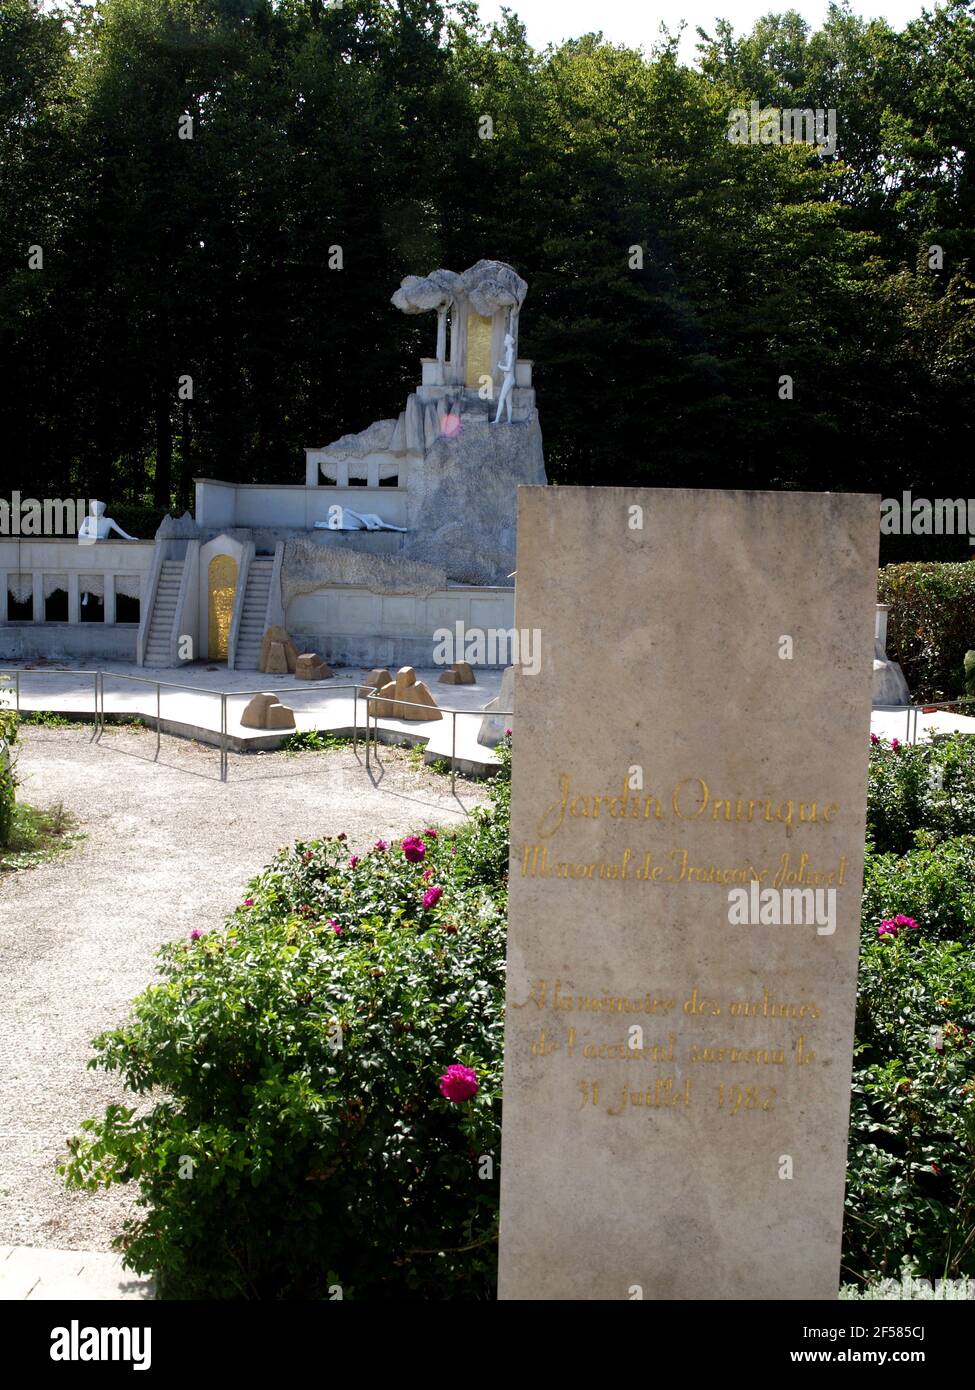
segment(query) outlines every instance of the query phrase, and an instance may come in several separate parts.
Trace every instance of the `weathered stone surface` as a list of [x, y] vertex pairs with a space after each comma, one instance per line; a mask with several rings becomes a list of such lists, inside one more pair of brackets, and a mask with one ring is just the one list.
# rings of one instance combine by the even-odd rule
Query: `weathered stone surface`
[[465, 661], [456, 662], [439, 676], [439, 683], [455, 685], [475, 684], [475, 679], [471, 666]]
[[[313, 537], [289, 539], [285, 545], [281, 573], [282, 593], [285, 609], [295, 597], [317, 591], [330, 585], [346, 585], [366, 588], [375, 593], [429, 595], [447, 587], [444, 568], [406, 560], [401, 555], [382, 555], [335, 544], [336, 533], [321, 531]], [[363, 532], [362, 537], [378, 534]]]
[[191, 514], [187, 510], [178, 518], [168, 514], [164, 516], [155, 534], [156, 540], [196, 539], [201, 536], [202, 530]]
[[278, 695], [271, 693], [262, 693], [252, 697], [242, 713], [240, 719], [241, 726], [262, 729], [266, 727], [267, 712], [270, 707], [278, 702]]
[[[414, 394], [407, 400], [406, 428], [416, 452], [410, 454], [406, 526], [399, 554], [380, 555], [336, 545], [334, 535], [323, 531], [316, 541], [287, 541], [282, 569], [282, 589], [285, 608], [293, 597], [335, 583], [362, 585], [375, 592], [428, 594], [444, 587], [443, 577], [457, 582], [508, 586], [515, 566], [516, 495], [519, 485], [546, 483], [541, 431], [536, 411], [529, 420], [495, 426], [491, 421], [491, 403], [479, 400], [476, 393], [459, 390], [455, 396], [421, 402]], [[348, 457], [354, 453], [350, 440], [359, 439], [362, 454], [373, 452], [374, 429], [389, 426], [391, 442], [394, 421], [378, 422], [359, 436], [347, 436], [327, 448], [339, 450], [335, 457]]]
[[[526, 423], [494, 426], [489, 420], [488, 403], [462, 398], [441, 403], [429, 402], [424, 408], [433, 435], [422, 457], [411, 460], [407, 524], [409, 528], [402, 556], [443, 568], [450, 580], [464, 583], [510, 585], [509, 574], [515, 569], [516, 500], [518, 486], [546, 483], [542, 439], [537, 413]], [[444, 432], [443, 416], [451, 415], [460, 425], [452, 434]]]
[[369, 700], [369, 712], [379, 717], [425, 722], [444, 718], [432, 694], [424, 682], [417, 682], [415, 668], [408, 666], [399, 669], [394, 680], [381, 688], [377, 696]]
[[543, 632], [545, 657], [537, 675], [516, 674], [517, 740], [513, 787], [501, 1199], [499, 1296], [504, 1300], [626, 1300], [637, 1285], [644, 1300], [836, 1299], [839, 1275], [860, 916], [880, 499], [855, 495], [598, 488], [523, 489], [519, 504], [518, 625]]
[[292, 728], [296, 728], [294, 713], [290, 707], [280, 703], [274, 703], [267, 708], [265, 728], [269, 730], [276, 730]]
[[384, 668], [374, 668], [369, 671], [364, 679], [364, 685], [360, 689], [366, 688], [379, 689], [386, 685], [390, 684], [394, 679], [388, 669]]
[[295, 673], [296, 678], [316, 681], [332, 678], [333, 672], [317, 653], [304, 653], [298, 655]]
[[489, 701], [484, 705], [485, 717], [482, 721], [478, 735], [478, 742], [485, 746], [493, 748], [503, 736], [505, 729], [514, 727], [512, 714], [492, 715], [491, 710], [512, 711], [514, 695], [514, 667], [507, 667], [503, 673], [499, 696]]
[[262, 668], [264, 672], [276, 674], [288, 674], [288, 663], [286, 649], [283, 643], [277, 642], [269, 643], [267, 659]]
[[298, 652], [286, 629], [278, 625], [273, 625], [267, 628], [262, 638], [260, 660], [260, 670], [266, 672], [282, 673], [280, 668], [268, 664], [271, 658], [272, 647], [277, 644], [283, 648], [285, 664], [282, 672], [295, 672], [297, 665]]
[[407, 720], [418, 721], [439, 720], [443, 718], [432, 693], [424, 682], [415, 682], [396, 703], [397, 717]]

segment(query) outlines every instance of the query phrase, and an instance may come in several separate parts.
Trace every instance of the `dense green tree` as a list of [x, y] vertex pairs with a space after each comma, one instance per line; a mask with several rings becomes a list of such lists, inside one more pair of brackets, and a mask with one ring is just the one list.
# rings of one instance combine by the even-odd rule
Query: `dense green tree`
[[[537, 53], [514, 13], [482, 25], [470, 0], [105, 0], [45, 11], [33, 0], [1, 0], [0, 14], [0, 364], [6, 388], [0, 410], [10, 486], [110, 496], [114, 505], [187, 506], [195, 475], [299, 480], [302, 450], [400, 409], [433, 324], [394, 313], [388, 299], [402, 275], [493, 256], [511, 261], [531, 284], [519, 347], [534, 360], [550, 476], [556, 481], [957, 491], [957, 460], [973, 443], [972, 129], [975, 124], [975, 33], [971, 0], [953, 0], [898, 31], [834, 3], [816, 32], [794, 11], [764, 16], [746, 35], [719, 21], [690, 68], [667, 35], [649, 55], [587, 35]], [[730, 110], [750, 103], [838, 111], [839, 149], [833, 158], [809, 146], [736, 146], [727, 139]], [[43, 268], [30, 268], [29, 247], [43, 247]]]

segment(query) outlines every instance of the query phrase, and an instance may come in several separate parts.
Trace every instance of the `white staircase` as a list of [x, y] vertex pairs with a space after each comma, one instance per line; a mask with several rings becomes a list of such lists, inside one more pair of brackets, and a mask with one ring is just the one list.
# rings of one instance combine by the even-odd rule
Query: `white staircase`
[[162, 561], [150, 623], [143, 664], [150, 667], [168, 667], [172, 664], [171, 641], [184, 561]]
[[261, 641], [267, 625], [266, 621], [274, 560], [270, 558], [253, 558], [247, 573], [246, 588], [235, 649], [234, 668], [244, 670], [258, 670]]

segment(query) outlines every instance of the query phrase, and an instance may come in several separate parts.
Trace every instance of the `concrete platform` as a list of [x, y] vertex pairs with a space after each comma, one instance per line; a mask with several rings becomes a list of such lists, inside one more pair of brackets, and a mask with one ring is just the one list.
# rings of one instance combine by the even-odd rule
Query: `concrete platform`
[[[275, 750], [284, 744], [292, 731], [265, 732], [242, 727], [239, 717], [254, 693], [271, 692], [295, 711], [296, 729], [351, 736], [356, 726], [363, 736], [368, 712], [366, 698], [355, 694], [368, 671], [342, 667], [329, 682], [317, 684], [286, 676], [272, 676], [253, 671], [233, 671], [203, 663], [147, 673], [145, 668], [116, 663], [103, 666], [104, 714], [141, 718], [155, 731], [157, 711], [162, 732], [218, 746], [220, 742], [221, 695], [227, 694], [227, 731], [229, 751], [244, 753]], [[456, 709], [456, 767], [471, 776], [486, 775], [498, 764], [493, 751], [476, 742], [485, 704], [500, 693], [501, 670], [479, 671], [476, 685], [446, 687], [438, 683], [441, 667], [417, 670], [417, 679], [426, 682], [444, 713], [442, 720], [426, 721], [378, 720], [377, 737], [387, 743], [427, 744], [425, 761], [451, 757]], [[21, 711], [49, 710], [70, 717], [95, 718], [95, 675], [86, 669], [52, 664], [6, 662], [0, 668], [12, 680], [5, 693], [12, 704], [15, 695], [13, 680], [19, 676]]]
[[148, 1300], [154, 1297], [151, 1281], [123, 1269], [120, 1256], [104, 1252], [61, 1251], [37, 1248], [0, 1246], [0, 1301], [117, 1301]]
[[871, 718], [871, 732], [888, 741], [897, 737], [902, 743], [925, 742], [937, 735], [952, 733], [975, 734], [975, 718], [938, 709], [925, 713], [923, 708], [912, 708], [908, 719], [908, 709], [903, 707], [874, 708]]

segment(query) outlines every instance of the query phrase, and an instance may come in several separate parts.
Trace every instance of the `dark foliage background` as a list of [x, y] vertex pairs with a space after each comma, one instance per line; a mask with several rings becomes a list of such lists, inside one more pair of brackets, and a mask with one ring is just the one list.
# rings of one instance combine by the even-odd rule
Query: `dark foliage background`
[[[4, 485], [35, 495], [110, 497], [113, 509], [188, 505], [193, 475], [300, 482], [303, 450], [397, 411], [434, 339], [432, 318], [404, 318], [388, 302], [401, 276], [492, 256], [512, 262], [529, 283], [520, 348], [534, 360], [549, 474], [557, 482], [869, 489], [934, 497], [964, 493], [972, 432], [975, 54], [972, 0], [956, 0], [898, 32], [833, 5], [816, 33], [794, 12], [768, 16], [742, 37], [722, 23], [699, 41], [699, 68], [681, 64], [675, 38], [646, 55], [588, 35], [539, 54], [515, 17], [484, 28], [471, 4], [422, 0], [113, 0], [41, 10], [32, 0], [0, 0], [0, 420]], [[753, 101], [838, 110], [839, 157], [822, 159], [809, 147], [734, 146], [726, 139], [729, 109]], [[885, 559], [968, 557], [966, 543], [885, 541]], [[780, 376], [794, 377], [794, 400], [779, 400]], [[182, 114], [193, 117], [193, 139], [178, 138]], [[481, 116], [492, 116], [494, 138], [480, 139]], [[344, 269], [328, 268], [332, 246], [341, 246]], [[179, 398], [182, 376], [193, 378], [193, 400]], [[40, 246], [44, 268], [29, 269], [30, 248]], [[931, 268], [929, 247], [942, 247], [943, 268]], [[631, 268], [631, 247], [643, 247], [643, 268]]]

